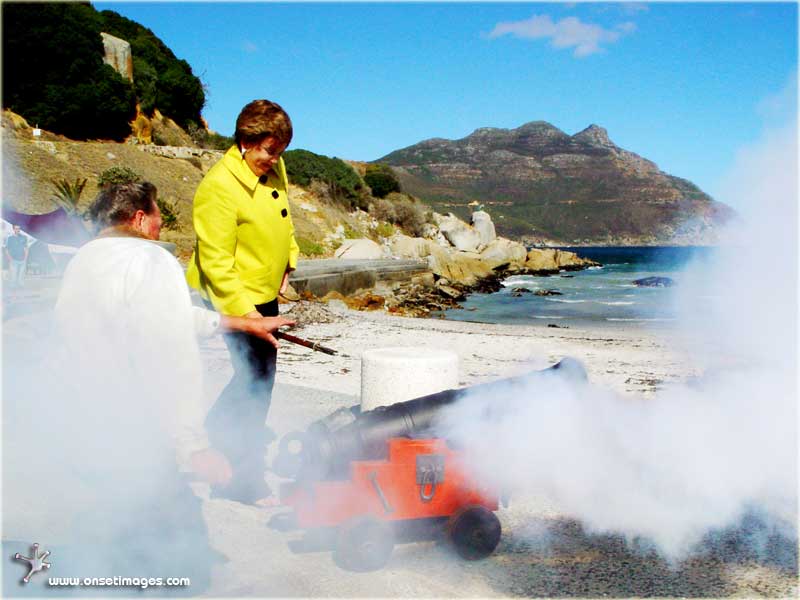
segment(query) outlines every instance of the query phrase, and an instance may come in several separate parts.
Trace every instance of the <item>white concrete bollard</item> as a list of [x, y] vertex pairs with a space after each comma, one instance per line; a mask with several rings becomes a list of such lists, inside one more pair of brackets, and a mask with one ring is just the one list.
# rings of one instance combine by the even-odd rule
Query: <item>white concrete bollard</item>
[[361, 411], [368, 411], [380, 406], [386, 406], [458, 386], [458, 356], [455, 352], [437, 349], [413, 347], [398, 347], [366, 350], [362, 355], [361, 364]]

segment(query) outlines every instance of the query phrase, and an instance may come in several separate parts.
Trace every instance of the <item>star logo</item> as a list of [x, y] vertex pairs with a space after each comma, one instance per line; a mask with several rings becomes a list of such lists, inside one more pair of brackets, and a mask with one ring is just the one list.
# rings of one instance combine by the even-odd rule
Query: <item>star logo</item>
[[49, 569], [51, 565], [44, 560], [50, 555], [50, 551], [44, 551], [40, 556], [39, 551], [39, 544], [35, 542], [32, 546], [32, 556], [30, 557], [24, 556], [19, 553], [14, 554], [14, 559], [23, 561], [29, 563], [29, 573], [21, 580], [27, 584], [30, 580], [32, 575], [43, 570]]

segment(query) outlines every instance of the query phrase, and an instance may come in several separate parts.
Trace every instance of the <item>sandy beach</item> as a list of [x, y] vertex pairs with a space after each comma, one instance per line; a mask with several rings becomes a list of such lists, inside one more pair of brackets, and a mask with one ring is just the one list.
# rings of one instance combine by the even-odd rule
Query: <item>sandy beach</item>
[[[510, 506], [497, 512], [505, 533], [494, 555], [481, 562], [463, 562], [434, 541], [397, 545], [387, 567], [375, 573], [351, 573], [336, 567], [329, 552], [294, 554], [286, 544], [300, 535], [273, 531], [266, 524], [279, 509], [257, 509], [221, 500], [206, 500], [204, 507], [214, 546], [230, 560], [217, 569], [209, 596], [364, 597], [470, 597], [791, 596], [797, 593], [796, 570], [726, 559], [714, 552], [673, 565], [655, 556], [634, 552], [617, 536], [591, 535], [547, 498], [535, 494], [514, 498]], [[663, 386], [686, 381], [699, 373], [689, 360], [690, 338], [668, 328], [650, 329], [626, 324], [592, 329], [529, 327], [395, 317], [379, 312], [357, 312], [335, 307], [321, 313], [333, 322], [311, 323], [301, 317], [296, 334], [337, 349], [341, 356], [330, 356], [282, 342], [270, 423], [279, 435], [299, 429], [341, 407], [359, 403], [361, 352], [371, 348], [408, 346], [452, 349], [460, 358], [460, 385], [466, 386], [542, 369], [569, 355], [583, 362], [593, 383], [633, 399], [646, 399]], [[211, 397], [226, 381], [229, 370], [222, 341], [216, 338], [203, 345]], [[289, 313], [320, 317], [318, 305], [306, 305]], [[267, 479], [275, 487], [281, 481], [269, 472]], [[208, 493], [202, 485], [196, 485], [198, 494]]]
[[[655, 554], [635, 549], [620, 536], [593, 534], [549, 498], [535, 493], [514, 496], [509, 506], [497, 511], [504, 533], [495, 553], [484, 561], [466, 562], [454, 556], [443, 544], [431, 541], [396, 545], [388, 565], [380, 571], [360, 574], [342, 570], [333, 562], [330, 551], [296, 553], [289, 546], [301, 533], [276, 531], [267, 526], [270, 519], [285, 508], [257, 508], [219, 499], [209, 499], [209, 486], [195, 482], [192, 487], [201, 498], [212, 544], [227, 560], [215, 567], [207, 597], [387, 597], [410, 598], [501, 597], [788, 597], [797, 595], [796, 548], [780, 560], [764, 562], [717, 546], [673, 564]], [[297, 316], [299, 324], [294, 333], [338, 350], [339, 356], [329, 356], [282, 341], [269, 424], [279, 436], [300, 429], [337, 409], [358, 404], [361, 383], [360, 356], [366, 349], [405, 346], [451, 349], [459, 355], [459, 386], [467, 386], [517, 375], [547, 367], [568, 356], [584, 363], [592, 385], [643, 403], [669, 385], [689, 381], [703, 372], [692, 356], [692, 337], [667, 326], [647, 328], [637, 324], [615, 323], [594, 328], [502, 325], [391, 316], [381, 311], [361, 313], [336, 304], [303, 303], [282, 305], [282, 311]], [[4, 343], [24, 345], [44, 330], [53, 289], [28, 293], [27, 302], [40, 302], [32, 313], [21, 309], [4, 322]], [[229, 379], [231, 368], [222, 338], [217, 336], [201, 343], [206, 379], [205, 411]], [[275, 490], [282, 481], [269, 471], [266, 479]]]

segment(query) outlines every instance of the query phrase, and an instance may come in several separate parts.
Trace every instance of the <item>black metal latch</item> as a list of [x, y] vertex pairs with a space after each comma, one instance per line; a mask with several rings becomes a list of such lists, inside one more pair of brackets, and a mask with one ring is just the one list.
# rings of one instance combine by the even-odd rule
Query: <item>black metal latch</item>
[[416, 482], [420, 487], [420, 499], [424, 502], [430, 502], [435, 495], [436, 486], [444, 482], [445, 473], [444, 464], [444, 456], [438, 454], [416, 455]]

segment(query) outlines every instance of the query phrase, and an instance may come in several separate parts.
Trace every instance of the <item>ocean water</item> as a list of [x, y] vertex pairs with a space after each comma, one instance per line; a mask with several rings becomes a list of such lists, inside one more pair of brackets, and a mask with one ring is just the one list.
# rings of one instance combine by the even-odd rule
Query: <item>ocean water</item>
[[[590, 322], [594, 324], [628, 322], [632, 323], [669, 324], [676, 319], [672, 296], [681, 282], [681, 273], [690, 262], [707, 258], [714, 249], [705, 247], [607, 247], [577, 248], [566, 247], [580, 256], [600, 262], [603, 266], [546, 277], [528, 276], [511, 276], [503, 282], [504, 287], [498, 292], [491, 294], [471, 294], [463, 304], [464, 308], [444, 311], [445, 319], [494, 323], [538, 324], [542, 323], [564, 325]], [[636, 287], [634, 280], [652, 276], [670, 277], [675, 283], [673, 287]], [[561, 295], [539, 297], [530, 292], [517, 296], [512, 294], [515, 288], [525, 288], [530, 291], [545, 290], [559, 291]]]

